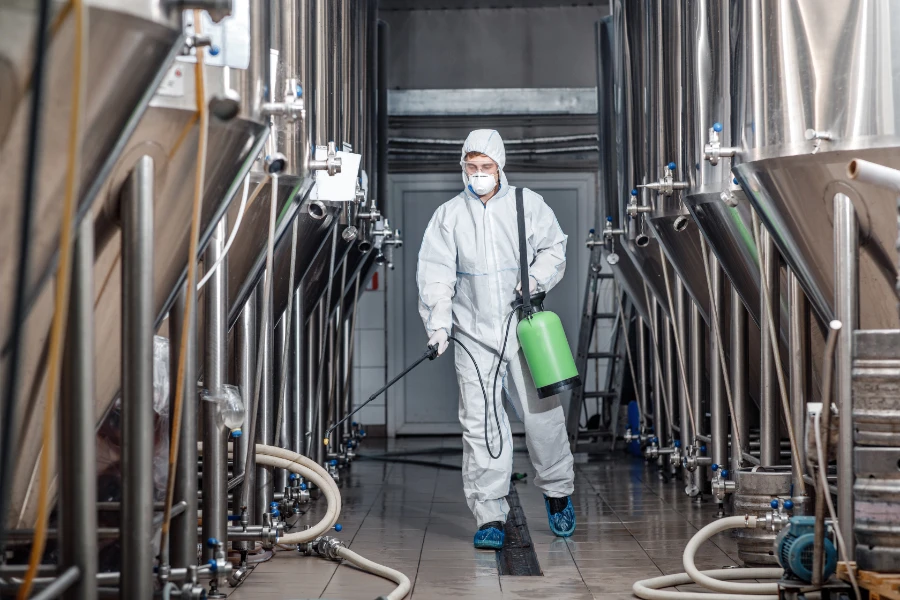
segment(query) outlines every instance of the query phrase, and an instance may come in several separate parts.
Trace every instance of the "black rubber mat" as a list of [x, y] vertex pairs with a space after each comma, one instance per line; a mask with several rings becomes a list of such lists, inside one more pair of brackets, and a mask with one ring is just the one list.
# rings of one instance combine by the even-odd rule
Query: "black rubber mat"
[[515, 486], [512, 485], [507, 499], [510, 509], [505, 527], [505, 536], [503, 548], [497, 552], [497, 560], [500, 575], [525, 576], [541, 576], [542, 572], [532, 543], [526, 520]]

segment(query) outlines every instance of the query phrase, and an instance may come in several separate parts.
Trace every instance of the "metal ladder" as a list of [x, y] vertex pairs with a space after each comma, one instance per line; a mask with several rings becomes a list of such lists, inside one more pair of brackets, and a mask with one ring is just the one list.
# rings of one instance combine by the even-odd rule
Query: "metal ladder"
[[[586, 384], [588, 380], [588, 367], [596, 361], [607, 361], [605, 388], [596, 390], [588, 390], [583, 386], [573, 391], [567, 417], [567, 429], [572, 452], [600, 453], [614, 450], [618, 436], [619, 414], [624, 376], [626, 355], [625, 340], [628, 330], [618, 318], [618, 302], [622, 301], [626, 324], [631, 322], [633, 306], [622, 293], [607, 294], [614, 282], [614, 274], [602, 271], [602, 255], [599, 246], [592, 246], [576, 358], [576, 366]], [[596, 344], [595, 336], [597, 325], [601, 321], [614, 322], [608, 349], [604, 351], [591, 350], [592, 343]], [[599, 428], [589, 428], [588, 402], [593, 400], [596, 414], [609, 418], [605, 424], [601, 422]], [[600, 306], [602, 297], [612, 296], [611, 306]]]

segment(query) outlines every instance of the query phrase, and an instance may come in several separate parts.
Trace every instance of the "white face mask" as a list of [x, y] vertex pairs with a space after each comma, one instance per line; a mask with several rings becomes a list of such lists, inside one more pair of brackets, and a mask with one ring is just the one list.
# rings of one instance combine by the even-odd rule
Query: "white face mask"
[[476, 173], [469, 176], [468, 180], [472, 191], [479, 196], [483, 196], [486, 195], [495, 189], [497, 182], [494, 176], [484, 173]]

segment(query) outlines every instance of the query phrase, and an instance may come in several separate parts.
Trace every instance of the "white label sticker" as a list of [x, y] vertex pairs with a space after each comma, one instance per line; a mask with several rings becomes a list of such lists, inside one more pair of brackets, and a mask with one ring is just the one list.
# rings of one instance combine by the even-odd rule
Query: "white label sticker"
[[[234, 0], [232, 15], [224, 19], [219, 23], [214, 23], [205, 10], [201, 14], [201, 34], [210, 38], [211, 46], [205, 49], [204, 56], [205, 63], [209, 65], [222, 66], [239, 69], [248, 69], [250, 57], [250, 35], [249, 0]], [[183, 19], [185, 33], [191, 35], [195, 33], [193, 18], [193, 11], [185, 11]], [[196, 61], [196, 51], [192, 49], [189, 57], [181, 57], [192, 62]]]

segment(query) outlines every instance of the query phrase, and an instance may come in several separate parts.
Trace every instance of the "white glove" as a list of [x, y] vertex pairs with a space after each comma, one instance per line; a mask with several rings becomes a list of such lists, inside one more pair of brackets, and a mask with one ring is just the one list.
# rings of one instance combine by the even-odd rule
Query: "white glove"
[[436, 331], [428, 340], [428, 346], [433, 346], [437, 345], [438, 356], [442, 355], [445, 352], [449, 345], [449, 337], [448, 332], [442, 328]]
[[[529, 294], [532, 295], [534, 294], [537, 288], [537, 282], [533, 277], [529, 275]], [[521, 292], [522, 287], [520, 281], [517, 285], [516, 290], [517, 292]]]

